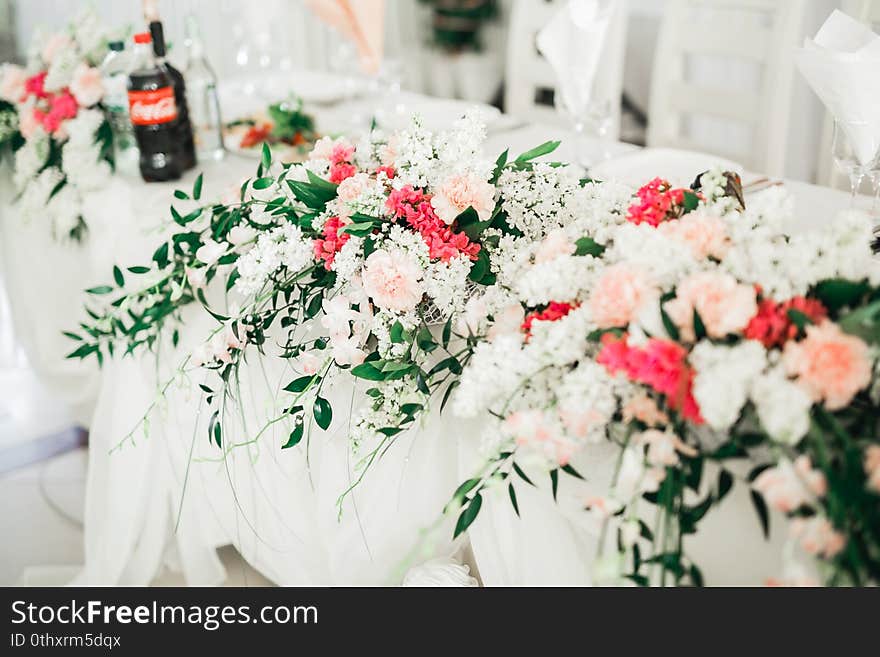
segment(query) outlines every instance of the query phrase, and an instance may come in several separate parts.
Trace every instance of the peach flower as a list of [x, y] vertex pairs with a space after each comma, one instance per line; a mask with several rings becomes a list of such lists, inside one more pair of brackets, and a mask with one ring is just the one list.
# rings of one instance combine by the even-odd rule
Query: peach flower
[[519, 302], [506, 307], [499, 312], [494, 314], [494, 322], [488, 332], [487, 337], [491, 342], [500, 336], [518, 334], [521, 332], [521, 327], [525, 317], [525, 312]]
[[60, 33], [55, 33], [47, 40], [41, 52], [41, 57], [45, 63], [50, 64], [57, 55], [66, 48], [72, 47], [72, 41], [66, 34]]
[[689, 457], [695, 457], [698, 453], [695, 448], [685, 443], [676, 435], [670, 432], [664, 432], [654, 429], [650, 429], [634, 436], [635, 444], [647, 445], [647, 462], [653, 466], [676, 466], [679, 462], [679, 453]]
[[790, 534], [795, 538], [799, 539], [802, 548], [810, 555], [832, 558], [846, 546], [846, 539], [844, 535], [836, 530], [826, 517], [818, 516], [809, 518], [796, 518], [791, 521], [790, 528]]
[[588, 439], [595, 428], [606, 423], [608, 418], [597, 410], [590, 408], [564, 408], [559, 410], [559, 415], [563, 425], [569, 434], [581, 440]]
[[563, 230], [555, 230], [548, 234], [546, 238], [539, 245], [535, 253], [535, 262], [539, 264], [551, 261], [560, 257], [573, 254], [576, 250], [576, 245], [570, 241]]
[[312, 352], [303, 352], [300, 356], [298, 360], [300, 368], [303, 374], [309, 376], [315, 375], [320, 369], [322, 364], [322, 360]]
[[866, 449], [865, 454], [864, 468], [868, 479], [868, 486], [876, 492], [880, 493], [880, 445], [871, 445]]
[[787, 461], [780, 462], [777, 466], [766, 469], [758, 476], [752, 484], [752, 488], [762, 494], [769, 505], [774, 508], [785, 513], [791, 512], [811, 502], [814, 496], [823, 497], [827, 491], [827, 482], [822, 471], [814, 470], [808, 456], [802, 455], [796, 459], [794, 463]]
[[336, 202], [337, 215], [347, 223], [351, 216], [352, 212], [349, 204], [354, 202], [366, 192], [371, 184], [369, 176], [364, 173], [358, 173], [340, 182], [337, 189], [337, 204]]
[[26, 139], [30, 139], [38, 129], [42, 129], [42, 124], [35, 114], [33, 109], [27, 109], [19, 114], [19, 130], [22, 136]]
[[575, 443], [560, 434], [558, 423], [549, 419], [541, 410], [529, 410], [514, 411], [501, 423], [501, 431], [512, 438], [518, 446], [528, 448], [542, 455], [549, 460], [560, 465], [566, 465], [578, 447]]
[[707, 216], [690, 213], [679, 219], [661, 223], [657, 228], [663, 233], [675, 240], [689, 246], [695, 258], [704, 259], [710, 256], [720, 260], [725, 254], [729, 245], [726, 226], [723, 220], [714, 216]]
[[11, 103], [19, 103], [25, 95], [25, 83], [27, 76], [23, 68], [16, 65], [7, 63], [2, 65], [0, 69], [0, 98]]
[[390, 251], [381, 249], [372, 253], [366, 260], [363, 275], [363, 288], [377, 306], [384, 309], [401, 312], [414, 309], [425, 293], [421, 281], [423, 271], [415, 257], [401, 250]]
[[495, 206], [495, 187], [491, 184], [472, 176], [460, 174], [448, 178], [439, 188], [431, 199], [431, 204], [440, 219], [447, 224], [452, 224], [455, 218], [470, 207], [476, 211], [480, 221], [486, 221], [490, 219]]
[[647, 273], [624, 263], [618, 263], [607, 268], [597, 282], [589, 301], [589, 305], [594, 321], [599, 328], [625, 327], [638, 316], [640, 312], [649, 302], [658, 299], [658, 290]]
[[730, 334], [742, 331], [757, 312], [756, 293], [754, 287], [738, 283], [735, 278], [728, 274], [715, 272], [700, 272], [690, 276], [677, 288], [676, 297], [665, 305], [665, 309], [670, 318], [680, 330], [682, 339], [692, 342], [695, 338], [694, 323], [694, 309], [698, 313], [708, 335], [713, 338], [722, 338]]
[[624, 420], [628, 423], [635, 419], [649, 426], [663, 426], [669, 423], [669, 416], [659, 408], [655, 400], [644, 393], [630, 399], [622, 409]]
[[847, 406], [858, 392], [871, 382], [871, 362], [868, 347], [860, 338], [843, 333], [837, 325], [827, 320], [818, 325], [806, 326], [806, 337], [800, 342], [790, 341], [786, 346], [783, 356], [783, 362], [788, 374], [793, 376], [814, 401], [823, 401], [828, 410], [838, 410]]
[[100, 72], [97, 68], [88, 66], [84, 63], [80, 63], [74, 71], [72, 80], [69, 86], [70, 90], [77, 102], [82, 107], [90, 107], [98, 103], [103, 98], [104, 90]]

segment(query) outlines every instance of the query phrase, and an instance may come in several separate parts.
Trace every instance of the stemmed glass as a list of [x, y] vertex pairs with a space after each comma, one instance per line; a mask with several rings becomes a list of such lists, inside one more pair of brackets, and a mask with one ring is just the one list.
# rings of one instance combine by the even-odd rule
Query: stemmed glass
[[875, 173], [874, 170], [877, 166], [877, 154], [871, 162], [864, 164], [858, 156], [857, 148], [851, 139], [852, 132], [847, 132], [846, 127], [850, 127], [854, 133], [860, 126], [853, 124], [845, 124], [839, 121], [834, 121], [832, 148], [832, 155], [836, 166], [849, 177], [851, 196], [851, 207], [855, 206], [858, 192], [861, 184], [866, 177], [870, 177], [877, 187], [880, 172]]
[[573, 129], [575, 136], [574, 140], [576, 161], [588, 171], [593, 165], [611, 158], [608, 139], [612, 126], [612, 117], [611, 102], [607, 100], [591, 100], [581, 107], [573, 107], [558, 88], [554, 95], [554, 104], [557, 112], [566, 119]]

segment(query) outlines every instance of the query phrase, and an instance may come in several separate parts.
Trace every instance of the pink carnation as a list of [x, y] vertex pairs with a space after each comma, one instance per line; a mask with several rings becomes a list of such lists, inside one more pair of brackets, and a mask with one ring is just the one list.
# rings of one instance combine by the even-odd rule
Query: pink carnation
[[454, 175], [445, 181], [435, 192], [431, 200], [431, 204], [439, 218], [449, 225], [463, 212], [470, 207], [476, 211], [480, 221], [487, 221], [491, 218], [495, 205], [495, 187], [489, 183], [469, 175]]
[[412, 227], [418, 231], [429, 248], [429, 257], [446, 262], [463, 254], [472, 260], [476, 259], [481, 245], [471, 242], [464, 232], [457, 233], [453, 231], [453, 226], [448, 225], [438, 217], [431, 203], [431, 196], [408, 185], [398, 190], [392, 190], [386, 202], [386, 210], [395, 218], [403, 218]]
[[826, 558], [832, 558], [842, 551], [846, 544], [846, 539], [844, 535], [836, 531], [827, 518], [820, 516], [814, 516], [810, 518], [796, 518], [791, 520], [790, 529], [791, 535], [799, 540], [802, 548], [809, 554]]
[[18, 103], [22, 101], [25, 96], [25, 85], [27, 78], [24, 69], [16, 65], [7, 63], [2, 65], [2, 70], [0, 70], [0, 98], [11, 103]]
[[634, 320], [645, 305], [659, 296], [658, 288], [652, 282], [649, 275], [644, 271], [624, 263], [618, 263], [607, 268], [595, 285], [589, 301], [589, 306], [596, 325], [600, 328], [626, 327]]
[[828, 410], [838, 410], [847, 406], [856, 394], [871, 382], [871, 360], [868, 347], [860, 338], [846, 334], [833, 322], [826, 320], [822, 324], [806, 326], [806, 337], [800, 342], [788, 342], [783, 355], [783, 362], [788, 374], [796, 378], [798, 384], [816, 401], [823, 401]]
[[529, 448], [540, 453], [552, 461], [561, 465], [566, 465], [570, 460], [576, 449], [577, 445], [572, 441], [562, 436], [558, 426], [547, 418], [543, 412], [536, 410], [524, 410], [511, 413], [502, 423], [501, 428], [502, 432], [512, 437], [518, 446]]
[[802, 455], [796, 459], [794, 463], [783, 461], [776, 466], [764, 470], [752, 483], [752, 488], [760, 493], [770, 506], [784, 513], [793, 512], [802, 506], [809, 505], [815, 497], [823, 497], [827, 491], [827, 483], [823, 473], [812, 468], [812, 464], [808, 456]]
[[563, 230], [555, 230], [548, 234], [539, 245], [535, 253], [535, 263], [539, 264], [549, 262], [558, 258], [576, 253], [576, 245], [568, 238]]
[[689, 276], [676, 290], [676, 298], [665, 304], [665, 309], [670, 318], [680, 330], [682, 339], [686, 341], [695, 340], [694, 319], [694, 310], [698, 313], [708, 335], [714, 338], [721, 338], [743, 330], [757, 311], [756, 291], [752, 286], [739, 284], [734, 277], [727, 274], [714, 272], [702, 272]]
[[384, 309], [400, 312], [412, 310], [421, 301], [424, 291], [421, 281], [423, 272], [415, 257], [401, 250], [390, 251], [381, 249], [372, 253], [366, 260], [363, 275], [363, 286], [365, 291], [377, 306]]
[[316, 259], [324, 261], [324, 266], [326, 270], [330, 271], [336, 254], [351, 237], [349, 233], [339, 233], [348, 223], [343, 221], [338, 217], [331, 217], [325, 222], [322, 232], [325, 237], [313, 240], [313, 247]]
[[630, 380], [648, 385], [656, 391], [666, 396], [666, 404], [673, 410], [677, 411], [686, 419], [701, 425], [704, 421], [692, 392], [694, 372], [686, 363], [687, 352], [683, 346], [670, 340], [649, 339], [644, 346], [629, 346], [626, 336], [618, 338], [609, 333], [602, 337], [602, 347], [597, 357], [597, 363], [604, 365], [611, 375], [622, 371]]
[[104, 92], [100, 71], [96, 68], [82, 63], [74, 70], [73, 78], [69, 88], [73, 96], [81, 107], [90, 107], [98, 103], [103, 96]]
[[711, 257], [721, 260], [725, 254], [729, 245], [726, 226], [723, 220], [717, 217], [694, 214], [687, 214], [679, 219], [665, 222], [659, 226], [659, 230], [673, 239], [687, 245], [691, 250], [694, 257], [701, 260]]

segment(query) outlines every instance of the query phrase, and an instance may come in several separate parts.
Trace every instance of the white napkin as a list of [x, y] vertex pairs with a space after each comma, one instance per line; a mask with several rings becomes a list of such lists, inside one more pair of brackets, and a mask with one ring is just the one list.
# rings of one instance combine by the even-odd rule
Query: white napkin
[[561, 93], [564, 106], [575, 115], [581, 115], [587, 108], [591, 99], [593, 83], [614, 9], [614, 3], [608, 0], [569, 0], [540, 31], [537, 36], [537, 47], [553, 68], [558, 80], [557, 93]]
[[868, 165], [880, 150], [880, 38], [871, 29], [839, 10], [835, 10], [825, 22], [813, 40], [807, 39], [802, 49], [797, 51], [797, 63], [807, 81], [842, 127], [853, 146], [855, 154], [861, 164]]

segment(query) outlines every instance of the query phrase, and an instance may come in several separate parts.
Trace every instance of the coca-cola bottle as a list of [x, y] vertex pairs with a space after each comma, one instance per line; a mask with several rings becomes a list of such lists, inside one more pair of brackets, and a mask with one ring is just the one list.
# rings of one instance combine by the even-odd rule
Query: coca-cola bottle
[[134, 36], [135, 48], [134, 52], [135, 60], [134, 69], [129, 76], [128, 87], [129, 113], [140, 152], [139, 164], [142, 177], [147, 183], [180, 179], [184, 169], [179, 138], [178, 111], [172, 78], [164, 65], [155, 60], [153, 53], [150, 33], [139, 33]]
[[177, 128], [180, 145], [183, 170], [188, 170], [196, 166], [196, 153], [194, 136], [189, 114], [184, 76], [166, 60], [166, 49], [163, 26], [159, 20], [153, 20], [148, 24], [153, 44], [153, 50], [157, 63], [165, 67], [172, 80], [178, 112]]

